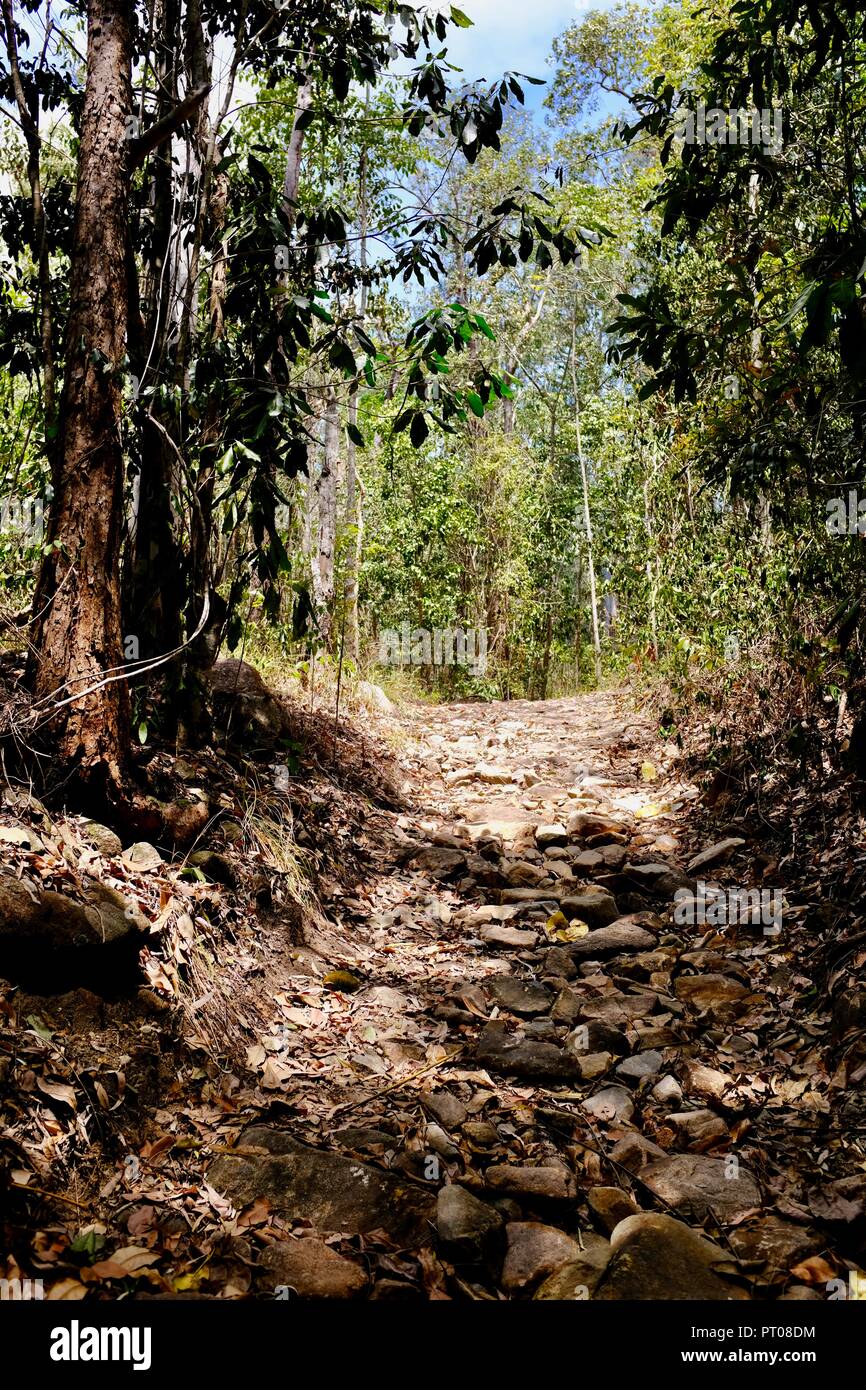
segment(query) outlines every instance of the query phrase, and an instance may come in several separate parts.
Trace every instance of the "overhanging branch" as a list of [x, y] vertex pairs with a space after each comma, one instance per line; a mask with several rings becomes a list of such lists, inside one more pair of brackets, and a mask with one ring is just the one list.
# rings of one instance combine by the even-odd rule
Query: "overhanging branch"
[[198, 108], [210, 92], [212, 86], [208, 83], [197, 88], [192, 92], [170, 112], [146, 131], [130, 141], [129, 168], [134, 171], [153, 150], [170, 138], [180, 127]]

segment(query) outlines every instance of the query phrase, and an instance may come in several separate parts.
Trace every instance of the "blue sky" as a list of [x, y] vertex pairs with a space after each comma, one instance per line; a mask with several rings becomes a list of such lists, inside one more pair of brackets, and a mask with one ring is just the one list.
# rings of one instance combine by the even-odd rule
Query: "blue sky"
[[[472, 29], [453, 29], [449, 30], [448, 49], [450, 60], [463, 69], [467, 80], [482, 77], [492, 79], [507, 69], [549, 79], [550, 71], [546, 63], [554, 37], [591, 9], [610, 9], [613, 0], [542, 0], [454, 0], [475, 23]], [[527, 105], [536, 106], [543, 100], [544, 88], [527, 89]], [[444, 0], [441, 8], [448, 8]]]

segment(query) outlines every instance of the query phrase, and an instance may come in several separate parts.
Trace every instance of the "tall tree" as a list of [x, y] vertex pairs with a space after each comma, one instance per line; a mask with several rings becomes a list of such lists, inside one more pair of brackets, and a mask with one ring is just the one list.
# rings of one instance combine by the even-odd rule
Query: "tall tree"
[[119, 572], [124, 468], [120, 418], [128, 310], [128, 201], [132, 39], [130, 5], [123, 0], [88, 0], [86, 82], [80, 133], [69, 305], [64, 348], [65, 367], [53, 484], [54, 496], [48, 540], [55, 543], [45, 556], [34, 605], [36, 658], [34, 688], [42, 715], [51, 720], [59, 762], [93, 796], [119, 796], [129, 733], [128, 694], [117, 674], [123, 661]]

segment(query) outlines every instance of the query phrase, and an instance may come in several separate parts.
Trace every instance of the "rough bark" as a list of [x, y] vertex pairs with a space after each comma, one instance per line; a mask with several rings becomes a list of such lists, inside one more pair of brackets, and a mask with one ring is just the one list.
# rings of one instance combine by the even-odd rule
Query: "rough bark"
[[98, 798], [118, 796], [129, 742], [129, 697], [125, 680], [109, 679], [122, 664], [119, 565], [122, 513], [123, 460], [120, 433], [121, 389], [128, 311], [127, 217], [127, 119], [130, 109], [131, 30], [129, 6], [121, 0], [89, 0], [86, 84], [80, 137], [63, 386], [54, 498], [49, 525], [49, 539], [63, 542], [45, 557], [35, 600], [36, 649], [35, 692], [55, 732], [54, 750], [59, 767]]

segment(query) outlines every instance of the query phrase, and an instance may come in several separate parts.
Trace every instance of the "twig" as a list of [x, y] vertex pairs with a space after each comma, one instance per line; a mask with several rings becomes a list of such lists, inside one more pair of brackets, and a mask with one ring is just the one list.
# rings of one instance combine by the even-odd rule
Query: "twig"
[[[465, 1045], [462, 1045], [437, 1062], [429, 1063], [397, 1081], [377, 1092], [377, 1096], [382, 1096], [398, 1091], [417, 1078], [425, 1074], [448, 1064], [465, 1051]], [[339, 1112], [356, 1108], [358, 1106], [369, 1103], [370, 1097], [363, 1097], [357, 1100], [343, 1103], [335, 1107], [328, 1116], [329, 1120]]]

